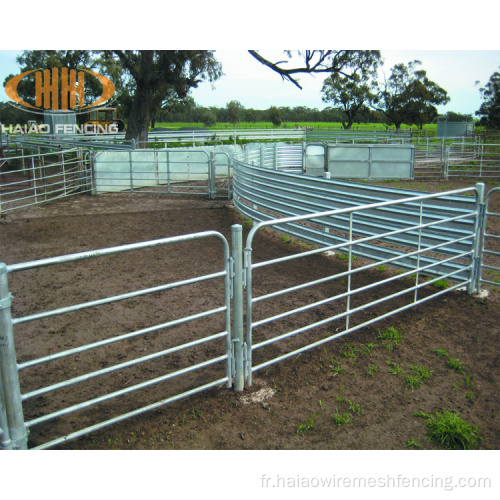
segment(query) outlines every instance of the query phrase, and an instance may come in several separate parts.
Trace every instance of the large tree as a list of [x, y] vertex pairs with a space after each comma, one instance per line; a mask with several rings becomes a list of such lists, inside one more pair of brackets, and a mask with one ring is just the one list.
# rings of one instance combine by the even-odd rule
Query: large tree
[[391, 75], [379, 84], [378, 94], [374, 102], [374, 107], [385, 115], [398, 131], [403, 123], [414, 124], [420, 124], [425, 121], [431, 116], [437, 116], [437, 110], [434, 106], [448, 103], [450, 99], [446, 91], [428, 78], [425, 70], [415, 68], [422, 63], [416, 60], [406, 64], [401, 63], [391, 67]]
[[476, 111], [476, 115], [481, 117], [480, 123], [494, 129], [500, 129], [500, 72], [494, 72], [489, 81], [484, 87], [480, 89], [481, 94], [484, 101], [481, 105], [480, 109]]
[[344, 77], [336, 72], [325, 79], [321, 92], [323, 102], [330, 103], [342, 109], [344, 117], [342, 119], [343, 129], [350, 130], [356, 117], [375, 97], [375, 85], [369, 78], [369, 73], [363, 76], [359, 74], [355, 74], [350, 78]]
[[128, 71], [135, 83], [135, 91], [133, 95], [126, 134], [126, 139], [134, 139], [138, 142], [146, 143], [150, 121], [154, 111], [174, 90], [180, 98], [186, 96], [189, 89], [197, 86], [202, 80], [214, 81], [222, 75], [221, 65], [215, 60], [214, 51], [181, 50], [173, 51], [156, 51], [152, 50], [132, 51], [115, 50], [114, 52], [119, 59], [124, 69]]

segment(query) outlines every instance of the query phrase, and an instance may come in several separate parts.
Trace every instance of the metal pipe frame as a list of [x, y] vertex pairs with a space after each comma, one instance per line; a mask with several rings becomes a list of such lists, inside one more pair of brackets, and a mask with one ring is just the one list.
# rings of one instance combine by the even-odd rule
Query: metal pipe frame
[[[24, 155], [9, 158], [9, 160], [20, 160], [23, 165], [21, 169], [0, 172], [0, 178], [12, 174], [28, 174], [30, 178], [20, 181], [16, 181], [3, 185], [9, 189], [0, 195], [0, 213], [7, 212], [61, 198], [90, 191], [84, 187], [88, 185], [89, 168], [81, 167], [84, 161], [81, 156], [81, 151], [76, 148], [62, 151]], [[58, 173], [44, 174], [49, 168], [61, 169]], [[57, 161], [52, 160], [57, 154]], [[40, 165], [34, 164], [36, 159]]]
[[[1, 359], [0, 396], [2, 405], [0, 411], [1, 446], [6, 449], [27, 448], [27, 430], [36, 425], [88, 407], [217, 363], [225, 362], [226, 368], [225, 376], [214, 383], [190, 390], [129, 413], [127, 418], [187, 396], [205, 388], [224, 383], [231, 388], [234, 374], [233, 345], [231, 334], [231, 301], [233, 272], [229, 244], [221, 233], [214, 230], [85, 252], [11, 265], [1, 264], [0, 273], [0, 327], [0, 355]], [[11, 296], [8, 291], [7, 274], [55, 265], [178, 243], [198, 240], [203, 238], [215, 238], [221, 241], [224, 260], [223, 271], [150, 288], [12, 319], [10, 315]], [[19, 324], [87, 308], [183, 286], [217, 278], [224, 278], [224, 305], [210, 310], [125, 334], [17, 364], [14, 343], [13, 327]], [[117, 342], [210, 316], [224, 313], [225, 321], [225, 330], [202, 338], [53, 384], [24, 394], [20, 392], [18, 374], [21, 370]], [[119, 390], [25, 422], [22, 407], [24, 401], [114, 372], [206, 343], [223, 339], [225, 343], [225, 354], [139, 384]], [[39, 449], [50, 447], [120, 421], [126, 418], [122, 415], [43, 445]]]
[[[166, 186], [166, 193], [206, 195], [214, 199], [217, 193], [216, 184], [217, 179], [224, 179], [227, 183], [227, 198], [231, 197], [230, 179], [232, 166], [229, 156], [226, 152], [208, 152], [200, 149], [168, 150], [149, 149], [147, 150], [129, 151], [127, 161], [128, 167], [127, 171], [119, 172], [112, 168], [106, 169], [106, 163], [113, 165], [117, 164], [120, 160], [104, 159], [106, 152], [95, 155], [96, 165], [101, 165], [95, 173], [98, 188], [98, 192], [127, 191], [133, 192], [138, 189], [143, 193], [158, 193], [158, 191], [149, 191], [146, 187], [161, 186]], [[187, 163], [204, 166], [204, 170], [199, 172], [192, 172], [176, 169], [175, 165], [183, 165]], [[177, 187], [173, 190], [173, 184], [189, 181], [189, 175], [200, 177], [202, 183], [190, 186]], [[184, 159], [180, 160], [172, 160], [171, 155], [188, 154], [202, 154], [205, 158], [201, 160]], [[227, 173], [217, 175], [217, 166], [227, 167]], [[149, 159], [137, 159], [133, 156], [148, 154], [153, 156]], [[164, 160], [159, 158], [160, 153], [166, 156]], [[216, 161], [221, 157], [226, 159], [222, 162]], [[141, 164], [147, 167], [141, 169]]]
[[[277, 219], [275, 213], [272, 220], [265, 220], [255, 225], [250, 231], [247, 237], [245, 250], [246, 310], [246, 341], [247, 347], [246, 358], [250, 368], [247, 372], [246, 383], [252, 385], [252, 373], [277, 362], [300, 353], [419, 304], [443, 293], [447, 293], [466, 284], [471, 291], [475, 278], [475, 269], [477, 257], [476, 233], [481, 215], [479, 210], [485, 185], [479, 184], [475, 187], [456, 190], [444, 193], [415, 196], [344, 209]], [[267, 227], [283, 232], [282, 226], [289, 228], [291, 224], [314, 222], [318, 224], [326, 217], [337, 217], [342, 214], [347, 215], [349, 221], [348, 238], [345, 242], [253, 264], [252, 259], [254, 237], [262, 228]], [[253, 270], [340, 248], [348, 253], [348, 270], [333, 276], [328, 276], [322, 279], [270, 293], [260, 297], [252, 297], [252, 286]], [[418, 232], [416, 250], [410, 253], [416, 258], [412, 267], [403, 274], [385, 279], [357, 289], [352, 289], [350, 276], [382, 264], [390, 264], [396, 268], [398, 259], [408, 259], [408, 253], [402, 252], [393, 258], [383, 259], [356, 269], [351, 264], [357, 246], [365, 244], [368, 240], [383, 239], [386, 235], [402, 234], [409, 231]], [[254, 304], [261, 301], [342, 277], [348, 277], [347, 292], [254, 322], [252, 318]], [[418, 205], [418, 223], [402, 229], [356, 239], [359, 235], [352, 229], [356, 226], [353, 218], [362, 216], [364, 212], [393, 207], [398, 211], [406, 204]], [[343, 312], [273, 338], [265, 340], [253, 345], [254, 329], [272, 322], [341, 299], [347, 299], [346, 308]], [[251, 363], [254, 350], [285, 339], [342, 318], [346, 320], [345, 329], [339, 333], [255, 366]], [[476, 193], [476, 209], [467, 214], [435, 220], [429, 223], [424, 223], [424, 210], [427, 201], [472, 191]], [[464, 217], [472, 217], [474, 221], [472, 234], [459, 236], [435, 245], [424, 244], [422, 230], [434, 225], [455, 221]], [[416, 275], [415, 284], [408, 288], [354, 308], [351, 308], [350, 300], [353, 295], [411, 275]], [[413, 292], [412, 302], [404, 306], [353, 327], [349, 324], [351, 316], [358, 312], [372, 308], [379, 304]], [[418, 298], [418, 290], [446, 278], [460, 282], [442, 291], [428, 297]], [[449, 258], [428, 260], [423, 258], [423, 254], [441, 252], [443, 247], [457, 244], [461, 241], [466, 242], [465, 250], [460, 253], [456, 252]], [[419, 275], [428, 274], [430, 269], [464, 258], [469, 264], [460, 264], [456, 269], [445, 272], [439, 270], [436, 277], [423, 283], [419, 283]], [[458, 273], [467, 273], [467, 280], [457, 279]], [[238, 184], [235, 188], [236, 196], [240, 193]], [[240, 204], [236, 208], [242, 206], [245, 214], [246, 205]]]

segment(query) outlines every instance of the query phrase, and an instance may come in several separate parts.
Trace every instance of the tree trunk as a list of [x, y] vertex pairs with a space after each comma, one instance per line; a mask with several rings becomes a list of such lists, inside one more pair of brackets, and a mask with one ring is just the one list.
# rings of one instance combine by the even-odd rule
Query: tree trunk
[[148, 137], [148, 133], [150, 121], [150, 100], [151, 94], [147, 91], [140, 91], [138, 86], [133, 104], [129, 116], [128, 125], [125, 139], [128, 140], [135, 139], [137, 148], [145, 148]]
[[135, 139], [138, 148], [147, 148], [147, 143], [149, 126], [151, 119], [155, 81], [155, 77], [153, 71], [153, 51], [142, 51], [141, 62], [137, 82], [137, 86], [129, 117], [127, 130], [125, 138], [127, 140]]

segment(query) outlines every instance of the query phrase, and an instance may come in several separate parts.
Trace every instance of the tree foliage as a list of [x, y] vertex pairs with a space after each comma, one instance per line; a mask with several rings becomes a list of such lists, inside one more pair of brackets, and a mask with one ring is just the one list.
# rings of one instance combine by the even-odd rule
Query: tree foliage
[[389, 121], [399, 129], [403, 123], [421, 125], [429, 120], [431, 116], [437, 116], [437, 110], [434, 106], [448, 103], [450, 99], [446, 91], [428, 78], [425, 70], [415, 68], [422, 63], [420, 61], [415, 60], [406, 65], [402, 63], [395, 65], [391, 70], [391, 75], [379, 85], [377, 97], [374, 101], [374, 105], [379, 111], [383, 112]]
[[494, 72], [489, 81], [483, 88], [480, 88], [481, 96], [484, 101], [481, 105], [480, 109], [476, 111], [476, 115], [481, 117], [480, 121], [481, 125], [484, 125], [493, 129], [500, 129], [500, 72]]
[[[197, 87], [199, 83], [206, 80], [213, 82], [222, 75], [222, 68], [215, 58], [214, 51], [181, 50], [171, 51], [144, 50], [140, 51], [120, 50], [95, 51], [77, 50], [50, 50], [46, 51], [24, 51], [17, 61], [21, 67], [21, 72], [33, 69], [66, 68], [73, 69], [90, 69], [106, 76], [114, 83], [116, 91], [113, 101], [120, 105], [122, 116], [128, 117], [126, 138], [138, 141], [146, 141], [149, 125], [156, 118], [159, 110], [172, 104], [173, 100], [184, 98], [191, 87]], [[31, 104], [36, 94], [34, 79], [24, 78], [18, 86], [19, 95], [27, 102]], [[86, 79], [85, 86], [87, 100], [92, 103], [103, 91], [97, 79]]]
[[343, 128], [347, 130], [351, 129], [353, 122], [360, 111], [367, 108], [369, 103], [375, 98], [375, 89], [373, 81], [370, 80], [369, 73], [362, 76], [358, 74], [354, 74], [350, 79], [334, 73], [325, 80], [321, 91], [323, 102], [330, 103], [342, 109], [344, 115], [342, 121]]
[[222, 74], [222, 68], [215, 58], [214, 51], [198, 51], [194, 50], [160, 51], [149, 50], [135, 51], [127, 51], [117, 50], [112, 52], [118, 57], [123, 68], [129, 73], [135, 84], [135, 90], [132, 99], [126, 135], [126, 139], [134, 139], [140, 142], [147, 141], [148, 128], [153, 113], [168, 97], [172, 97], [174, 92], [181, 98], [185, 97], [190, 88], [197, 87], [199, 83], [205, 80], [212, 82], [218, 79]]
[[282, 121], [279, 109], [275, 106], [273, 106], [269, 108], [269, 118], [271, 122], [275, 127], [279, 127], [281, 125]]
[[233, 100], [233, 101], [228, 102], [226, 106], [228, 114], [228, 121], [234, 125], [235, 125], [241, 121], [241, 118], [243, 107], [239, 101], [237, 101]]

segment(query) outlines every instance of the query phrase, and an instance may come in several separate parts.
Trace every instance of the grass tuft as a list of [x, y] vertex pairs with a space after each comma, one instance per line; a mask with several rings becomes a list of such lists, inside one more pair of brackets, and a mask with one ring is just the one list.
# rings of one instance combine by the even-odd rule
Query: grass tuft
[[464, 421], [458, 412], [453, 412], [445, 410], [441, 413], [436, 411], [434, 415], [427, 416], [428, 420], [426, 424], [426, 429], [429, 439], [442, 445], [445, 449], [452, 450], [468, 450], [477, 449], [480, 443], [481, 439], [479, 435], [479, 428], [476, 426], [472, 426]]

